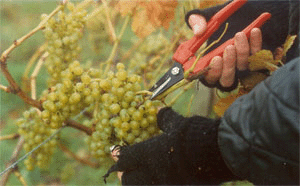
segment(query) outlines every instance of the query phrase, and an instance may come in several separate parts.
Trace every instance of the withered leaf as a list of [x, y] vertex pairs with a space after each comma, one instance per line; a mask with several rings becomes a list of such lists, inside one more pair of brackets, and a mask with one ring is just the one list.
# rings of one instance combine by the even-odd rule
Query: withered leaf
[[288, 36], [284, 44], [283, 45], [283, 52], [284, 56], [285, 56], [287, 52], [291, 47], [293, 45], [295, 38], [296, 40], [297, 35], [291, 35], [293, 36], [289, 35]]
[[278, 66], [276, 66], [279, 62], [278, 60], [274, 60], [272, 52], [269, 50], [260, 50], [260, 51], [256, 53], [248, 58], [249, 66], [250, 71], [255, 71], [265, 69], [267, 69], [272, 72], [278, 69]]
[[177, 8], [178, 2], [175, 0], [162, 0], [156, 1], [158, 0], [151, 0], [153, 1], [141, 2], [141, 4], [144, 8], [145, 7], [148, 19], [155, 27], [159, 27], [161, 26], [165, 28], [166, 29], [168, 29], [169, 26], [171, 21], [174, 19], [175, 11], [176, 6]]
[[155, 28], [148, 19], [146, 12], [146, 10], [145, 9], [136, 13], [134, 17], [133, 18], [131, 28], [132, 26], [132, 30], [138, 37], [143, 38], [151, 34], [155, 29]]
[[137, 7], [138, 3], [139, 2], [135, 0], [131, 1], [133, 0], [120, 0], [116, 6], [116, 9], [120, 12], [122, 16], [126, 16], [128, 14], [133, 14], [135, 11]]
[[250, 74], [248, 76], [241, 79], [240, 78], [240, 82], [244, 89], [248, 91], [252, 90], [256, 85], [268, 77], [269, 76], [263, 73], [257, 72], [250, 72]]
[[230, 95], [224, 98], [219, 99], [218, 101], [213, 107], [214, 112], [218, 115], [217, 116], [221, 117], [223, 116], [225, 112], [234, 101], [239, 97], [243, 95], [248, 93], [249, 92], [243, 89], [239, 89], [239, 92], [236, 94]]
[[147, 36], [153, 32], [156, 28], [161, 27], [168, 29], [171, 21], [174, 19], [175, 11], [178, 4], [177, 0], [150, 0], [146, 1], [132, 0], [131, 1], [127, 0], [120, 0], [117, 5], [118, 9], [122, 16], [132, 14], [133, 18], [132, 24], [131, 26], [133, 31], [137, 36], [142, 38]]

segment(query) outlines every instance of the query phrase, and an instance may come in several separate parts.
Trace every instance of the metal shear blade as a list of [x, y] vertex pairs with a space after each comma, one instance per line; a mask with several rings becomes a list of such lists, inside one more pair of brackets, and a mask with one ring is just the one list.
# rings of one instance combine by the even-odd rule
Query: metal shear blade
[[153, 92], [152, 96], [149, 98], [152, 99], [171, 87], [172, 86], [177, 83], [183, 79], [184, 79], [184, 71], [181, 64], [177, 62], [174, 62], [173, 66], [167, 71], [163, 77], [159, 79], [159, 80], [153, 87], [149, 89], [149, 91]]

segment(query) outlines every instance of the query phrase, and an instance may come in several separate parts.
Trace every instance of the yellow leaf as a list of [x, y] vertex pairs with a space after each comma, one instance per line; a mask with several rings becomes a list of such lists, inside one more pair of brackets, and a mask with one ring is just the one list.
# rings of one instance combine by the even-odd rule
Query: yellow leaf
[[289, 35], [288, 36], [284, 44], [283, 45], [283, 52], [284, 56], [285, 56], [287, 52], [293, 44], [295, 39], [296, 39], [297, 35], [292, 35], [294, 36]]
[[224, 98], [219, 99], [217, 103], [214, 105], [213, 109], [216, 114], [220, 117], [222, 117], [223, 116], [225, 112], [234, 101], [239, 97], [243, 95], [249, 93], [243, 89], [240, 89], [238, 93], [233, 95], [230, 95]]
[[278, 69], [279, 68], [275, 65], [279, 63], [278, 62], [277, 60], [274, 60], [272, 52], [269, 50], [261, 50], [248, 58], [249, 66], [250, 71], [255, 71], [265, 69], [267, 69], [272, 72]]
[[147, 36], [152, 33], [155, 29], [155, 28], [148, 20], [148, 18], [146, 14], [146, 10], [144, 8], [144, 10], [137, 12], [133, 18], [132, 25], [132, 30], [138, 37], [142, 38]]
[[133, 14], [135, 11], [137, 7], [138, 3], [138, 1], [134, 0], [120, 0], [116, 6], [116, 9], [120, 12], [122, 16], [126, 16], [128, 14]]

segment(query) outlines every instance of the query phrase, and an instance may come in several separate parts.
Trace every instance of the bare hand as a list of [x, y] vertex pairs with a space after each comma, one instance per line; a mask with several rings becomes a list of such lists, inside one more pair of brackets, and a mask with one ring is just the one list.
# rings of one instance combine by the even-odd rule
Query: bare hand
[[[223, 87], [229, 87], [233, 85], [235, 78], [236, 69], [243, 71], [248, 69], [248, 62], [247, 60], [249, 56], [261, 50], [262, 46], [262, 34], [260, 28], [255, 28], [251, 30], [249, 42], [244, 32], [238, 32], [234, 37], [234, 45], [230, 45], [225, 48], [223, 55], [223, 57], [217, 56], [214, 57], [211, 62], [210, 65], [211, 68], [205, 78], [208, 84], [215, 84], [218, 80]], [[207, 27], [207, 23], [205, 18], [200, 15], [194, 14], [189, 17], [189, 23], [195, 35], [200, 35], [204, 33]]]

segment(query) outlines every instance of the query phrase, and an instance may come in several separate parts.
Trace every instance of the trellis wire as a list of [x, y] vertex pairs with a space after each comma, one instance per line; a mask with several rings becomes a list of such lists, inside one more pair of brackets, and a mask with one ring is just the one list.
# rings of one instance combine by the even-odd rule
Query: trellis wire
[[[15, 166], [26, 158], [43, 145], [49, 141], [62, 130], [65, 126], [64, 126], [60, 128], [51, 135], [46, 139], [34, 148], [29, 152], [27, 153], [8, 167], [3, 171], [0, 173], [0, 177], [1, 176], [11, 169], [14, 168], [15, 168]], [[73, 119], [76, 119], [87, 110], [87, 108], [83, 110], [80, 113], [74, 117]]]

